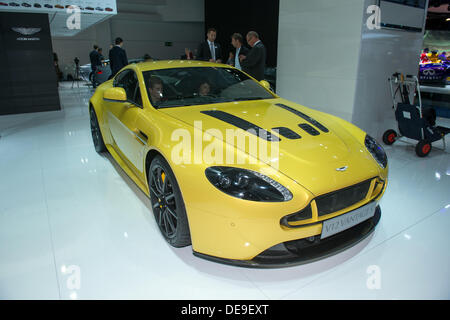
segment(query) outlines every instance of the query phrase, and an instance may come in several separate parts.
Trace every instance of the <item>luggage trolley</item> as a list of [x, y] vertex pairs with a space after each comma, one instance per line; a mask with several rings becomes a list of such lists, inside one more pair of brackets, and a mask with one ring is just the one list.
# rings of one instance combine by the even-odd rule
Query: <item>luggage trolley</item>
[[[407, 75], [405, 77], [399, 73], [394, 73], [389, 79], [391, 93], [393, 101], [393, 108], [395, 112], [395, 116], [398, 126], [398, 133], [392, 129], [387, 130], [383, 135], [383, 142], [387, 145], [391, 145], [397, 140], [408, 143], [407, 141], [398, 140], [402, 137], [409, 138], [418, 141], [415, 148], [416, 154], [420, 157], [426, 157], [431, 151], [433, 142], [443, 139], [444, 151], [446, 148], [445, 135], [450, 133], [450, 128], [436, 126], [436, 113], [434, 109], [430, 108], [423, 108], [421, 98], [419, 83], [417, 76]], [[417, 92], [419, 106], [414, 105], [414, 95]], [[400, 102], [397, 102], [397, 96], [400, 96]], [[411, 94], [413, 100], [411, 103]]]

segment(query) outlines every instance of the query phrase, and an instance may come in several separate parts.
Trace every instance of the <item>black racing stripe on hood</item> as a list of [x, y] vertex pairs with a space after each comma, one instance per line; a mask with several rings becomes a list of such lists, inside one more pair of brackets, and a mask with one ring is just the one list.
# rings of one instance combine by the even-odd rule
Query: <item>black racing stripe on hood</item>
[[290, 107], [283, 104], [276, 104], [276, 106], [278, 106], [284, 109], [293, 113], [307, 121], [311, 124], [315, 126], [325, 133], [329, 132], [329, 130], [323, 125], [316, 120], [303, 113], [302, 112]]
[[217, 110], [209, 110], [200, 112], [202, 113], [215, 118], [222, 121], [233, 125], [239, 128], [255, 135], [259, 137], [268, 141], [275, 142], [281, 141], [281, 139], [262, 128], [254, 124], [243, 119], [223, 111]]

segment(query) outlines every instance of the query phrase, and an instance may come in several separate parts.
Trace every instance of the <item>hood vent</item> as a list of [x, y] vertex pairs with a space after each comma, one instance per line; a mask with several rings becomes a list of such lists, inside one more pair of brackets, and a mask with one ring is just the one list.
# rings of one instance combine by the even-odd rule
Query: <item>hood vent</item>
[[257, 136], [268, 141], [277, 142], [281, 140], [280, 138], [274, 135], [262, 128], [254, 124], [243, 119], [223, 111], [217, 110], [209, 110], [200, 112], [202, 113], [222, 121], [228, 123]]
[[300, 135], [288, 128], [284, 127], [277, 127], [272, 129], [273, 130], [278, 130], [279, 134], [286, 138], [291, 139], [300, 139], [301, 137]]
[[313, 128], [313, 127], [306, 123], [301, 123], [303, 124], [299, 124], [299, 127], [311, 135], [316, 136], [320, 134], [320, 132]]
[[276, 104], [276, 106], [280, 107], [294, 114], [295, 114], [305, 120], [319, 129], [323, 132], [324, 132], [326, 133], [330, 131], [323, 125], [314, 119], [303, 113], [302, 112], [290, 107], [283, 104]]

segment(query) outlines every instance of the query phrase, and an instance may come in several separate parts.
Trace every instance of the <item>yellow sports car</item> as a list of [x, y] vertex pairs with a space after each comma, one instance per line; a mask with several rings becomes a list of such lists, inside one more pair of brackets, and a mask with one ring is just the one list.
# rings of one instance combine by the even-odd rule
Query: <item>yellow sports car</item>
[[388, 167], [386, 153], [377, 141], [355, 126], [337, 117], [310, 109], [281, 98], [272, 92], [268, 83], [264, 81], [259, 82], [243, 72], [227, 65], [187, 60], [146, 62], [129, 65], [121, 70], [115, 77], [99, 86], [90, 100], [89, 106], [93, 141], [97, 152], [109, 151], [117, 163], [150, 199], [156, 221], [164, 238], [174, 247], [192, 246], [194, 255], [219, 262], [249, 267], [283, 267], [313, 261], [339, 252], [355, 244], [371, 234], [380, 219], [381, 213], [378, 203], [387, 186]]

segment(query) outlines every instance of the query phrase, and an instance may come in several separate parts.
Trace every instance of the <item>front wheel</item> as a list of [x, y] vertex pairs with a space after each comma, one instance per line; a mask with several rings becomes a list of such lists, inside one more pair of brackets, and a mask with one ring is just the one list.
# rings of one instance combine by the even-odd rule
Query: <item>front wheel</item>
[[173, 173], [167, 161], [162, 156], [156, 156], [151, 163], [148, 174], [150, 198], [153, 212], [160, 231], [168, 243], [174, 247], [183, 247], [191, 244], [191, 239], [187, 216], [180, 189]]

